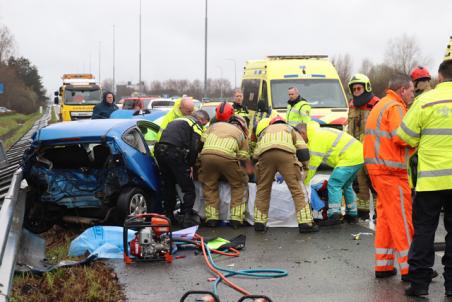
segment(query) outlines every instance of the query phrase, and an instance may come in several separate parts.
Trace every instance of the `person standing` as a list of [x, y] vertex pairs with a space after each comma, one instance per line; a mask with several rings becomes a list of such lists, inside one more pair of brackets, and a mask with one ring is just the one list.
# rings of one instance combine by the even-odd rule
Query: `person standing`
[[107, 119], [110, 117], [111, 113], [119, 109], [117, 105], [115, 103], [115, 97], [113, 93], [111, 92], [105, 92], [102, 98], [102, 102], [96, 105], [93, 110], [92, 119]]
[[397, 274], [394, 264], [395, 253], [397, 255], [402, 277], [408, 275], [408, 252], [413, 233], [411, 214], [412, 213], [411, 194], [408, 182], [407, 166], [410, 149], [407, 143], [401, 140], [395, 133], [407, 111], [407, 107], [412, 103], [414, 87], [410, 77], [403, 75], [398, 75], [391, 80], [386, 94], [371, 111], [367, 120], [364, 139], [364, 154], [365, 164], [373, 186], [377, 193], [378, 202], [376, 209], [378, 218], [376, 227], [375, 244], [375, 278], [386, 278]]
[[192, 98], [187, 96], [182, 97], [182, 98], [177, 100], [170, 111], [165, 115], [160, 125], [160, 130], [157, 136], [157, 138], [159, 141], [163, 131], [167, 126], [170, 122], [178, 118], [192, 114], [192, 113], [194, 109], [194, 103]]
[[428, 295], [428, 290], [433, 274], [432, 268], [435, 259], [434, 246], [435, 233], [440, 217], [440, 211], [444, 207], [444, 224], [447, 232], [445, 253], [441, 260], [444, 266], [445, 294], [448, 298], [452, 296], [452, 181], [452, 84], [452, 37], [445, 59], [439, 66], [438, 75], [439, 84], [434, 89], [419, 96], [406, 115], [397, 131], [400, 138], [411, 146], [418, 148], [418, 177], [416, 187], [416, 193], [413, 205], [413, 214], [414, 234], [408, 256], [409, 270], [411, 286], [404, 292], [409, 296], [419, 296]]
[[296, 87], [290, 87], [288, 90], [288, 95], [289, 97], [286, 116], [288, 124], [294, 127], [300, 123], [307, 123], [311, 120], [310, 115], [311, 107], [308, 102], [308, 101], [301, 97], [299, 91]]
[[234, 93], [234, 100], [233, 102], [234, 114], [238, 115], [242, 117], [246, 120], [248, 127], [250, 123], [250, 121], [248, 109], [244, 104], [243, 106], [243, 93], [240, 89], [236, 89]]
[[[353, 75], [348, 84], [350, 92], [353, 97], [350, 101], [349, 105], [348, 124], [348, 133], [360, 141], [363, 141], [365, 126], [369, 113], [378, 102], [379, 98], [372, 93], [372, 87], [369, 78], [363, 74], [358, 73]], [[357, 200], [358, 215], [364, 219], [369, 218], [370, 181], [364, 166], [358, 173], [357, 176], [358, 187]]]
[[410, 76], [414, 84], [415, 93], [415, 97], [419, 96], [419, 95], [432, 89], [431, 84], [431, 76], [427, 68], [420, 66], [418, 66], [412, 70], [410, 74]]
[[231, 187], [231, 196], [230, 225], [234, 228], [238, 228], [243, 222], [246, 205], [248, 188], [248, 177], [244, 168], [249, 158], [249, 151], [246, 122], [242, 117], [234, 115], [230, 118], [229, 122], [217, 122], [209, 127], [204, 134], [204, 145], [200, 155], [200, 166], [198, 178], [202, 185], [205, 202], [206, 225], [213, 227], [220, 222], [220, 200], [218, 184], [220, 177], [224, 177]]
[[254, 155], [254, 158], [258, 160], [256, 167], [256, 175], [257, 185], [256, 198], [254, 212], [254, 227], [256, 232], [265, 232], [268, 220], [268, 216], [272, 186], [276, 172], [278, 172], [283, 176], [292, 196], [295, 206], [295, 211], [300, 233], [317, 232], [319, 227], [314, 223], [310, 206], [303, 183], [304, 179], [302, 171], [307, 171], [310, 156], [308, 149], [300, 134], [292, 127], [287, 124], [282, 117], [278, 116], [272, 119], [262, 119], [256, 130], [258, 140]]
[[174, 213], [176, 202], [176, 189], [175, 184], [179, 185], [183, 194], [183, 200], [181, 207], [182, 227], [188, 227], [200, 224], [199, 216], [192, 209], [196, 198], [195, 187], [193, 181], [193, 170], [198, 154], [202, 148], [201, 137], [204, 131], [204, 127], [209, 121], [208, 113], [202, 110], [198, 110], [189, 116], [178, 118], [168, 124], [167, 128], [163, 131], [159, 142], [156, 144], [154, 153], [159, 167], [163, 185], [163, 195], [165, 214], [175, 223]]

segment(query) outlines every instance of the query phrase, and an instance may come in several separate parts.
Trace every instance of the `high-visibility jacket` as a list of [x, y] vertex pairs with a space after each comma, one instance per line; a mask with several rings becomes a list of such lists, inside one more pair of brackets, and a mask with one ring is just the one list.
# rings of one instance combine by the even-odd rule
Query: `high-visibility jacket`
[[204, 145], [200, 155], [210, 154], [217, 155], [227, 158], [232, 159], [244, 160], [249, 159], [249, 150], [248, 139], [239, 128], [231, 124], [224, 122], [217, 122], [212, 125], [203, 133], [202, 140], [204, 141]]
[[256, 159], [265, 152], [269, 150], [276, 149], [282, 150], [291, 153], [296, 154], [296, 150], [308, 149], [303, 139], [299, 133], [292, 127], [286, 124], [274, 124], [268, 126], [261, 134], [259, 137], [256, 148], [254, 151], [254, 156]]
[[177, 99], [171, 110], [164, 116], [160, 125], [160, 129], [158, 134], [157, 136], [157, 140], [160, 140], [162, 132], [166, 128], [169, 123], [177, 118], [183, 117], [183, 114], [180, 109], [181, 101], [183, 99]]
[[250, 122], [249, 112], [246, 106], [241, 105], [237, 103], [233, 103], [234, 113], [236, 115], [238, 115], [244, 118], [247, 123], [248, 127]]
[[411, 148], [396, 135], [396, 130], [400, 125], [403, 118], [406, 113], [407, 109], [406, 105], [400, 96], [392, 90], [387, 90], [387, 95], [381, 99], [370, 113], [367, 120], [364, 139], [364, 157], [367, 170], [369, 174], [390, 174], [399, 173], [406, 174]]
[[362, 143], [347, 133], [333, 128], [323, 127], [319, 127], [311, 123], [309, 123], [307, 127], [308, 145], [310, 152], [310, 158], [308, 175], [305, 181], [308, 184], [314, 175], [318, 167], [323, 163], [335, 168], [336, 167], [353, 166], [363, 164], [363, 148]]
[[452, 82], [444, 82], [437, 85], [436, 88], [419, 96], [413, 104], [397, 130], [397, 135], [412, 147], [418, 147], [418, 169], [416, 191], [428, 191], [447, 190], [452, 189]]
[[307, 101], [308, 100], [306, 100], [302, 98], [300, 96], [298, 100], [292, 101], [289, 100], [288, 103], [286, 117], [288, 124], [294, 127], [298, 124], [301, 123], [307, 123], [311, 120], [310, 115], [311, 107]]

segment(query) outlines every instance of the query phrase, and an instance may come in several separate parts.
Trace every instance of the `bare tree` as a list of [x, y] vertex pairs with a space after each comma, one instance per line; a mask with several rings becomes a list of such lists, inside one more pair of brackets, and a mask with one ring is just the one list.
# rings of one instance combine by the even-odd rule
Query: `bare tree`
[[359, 69], [359, 72], [363, 74], [368, 76], [368, 75], [373, 67], [374, 67], [374, 64], [369, 60], [371, 59], [366, 58], [362, 61], [361, 66]]
[[348, 82], [351, 77], [352, 66], [353, 66], [352, 60], [350, 55], [348, 54], [344, 54], [346, 55], [338, 55], [332, 58], [332, 63], [335, 67], [338, 73], [338, 74], [343, 86], [346, 87]]
[[428, 58], [423, 56], [419, 46], [414, 36], [409, 36], [405, 34], [403, 35], [389, 40], [388, 45], [385, 51], [384, 59], [384, 63], [400, 73], [409, 74], [412, 69], [417, 65], [427, 65], [431, 60]]
[[6, 63], [7, 59], [14, 54], [15, 50], [15, 41], [13, 36], [9, 30], [6, 26], [1, 26], [0, 24], [0, 64], [5, 63]]

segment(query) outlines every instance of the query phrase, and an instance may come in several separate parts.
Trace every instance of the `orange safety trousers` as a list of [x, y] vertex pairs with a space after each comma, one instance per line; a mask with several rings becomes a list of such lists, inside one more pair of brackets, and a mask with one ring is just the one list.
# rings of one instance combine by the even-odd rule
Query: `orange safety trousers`
[[394, 269], [395, 254], [397, 256], [401, 275], [408, 275], [408, 253], [413, 235], [411, 193], [408, 182], [408, 175], [400, 174], [370, 174], [371, 181], [377, 193], [378, 202], [376, 210], [377, 212], [377, 220], [375, 240], [375, 258], [376, 262], [375, 267], [375, 272], [390, 271]]

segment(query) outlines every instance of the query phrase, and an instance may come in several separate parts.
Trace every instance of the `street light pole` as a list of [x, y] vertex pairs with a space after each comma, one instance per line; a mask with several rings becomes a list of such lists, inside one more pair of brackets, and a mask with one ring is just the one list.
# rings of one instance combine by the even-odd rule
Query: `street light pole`
[[141, 14], [142, 8], [142, 1], [140, 0], [139, 22], [139, 90], [140, 96], [142, 93], [142, 51], [141, 53], [142, 47], [142, 12]]
[[208, 11], [208, 2], [209, 1], [205, 0], [205, 41], [204, 45], [205, 47], [204, 66], [204, 97], [207, 97], [207, 41], [208, 23], [208, 19], [207, 15]]
[[116, 89], [115, 78], [115, 25], [113, 25], [113, 67], [112, 86], [112, 90], [113, 94], [116, 94], [115, 87]]
[[101, 41], [99, 41], [98, 58], [98, 74], [99, 84], [101, 84]]
[[234, 64], [234, 89], [238, 88], [237, 87], [237, 82], [236, 63], [235, 59], [229, 58], [225, 60], [230, 61], [232, 61]]

